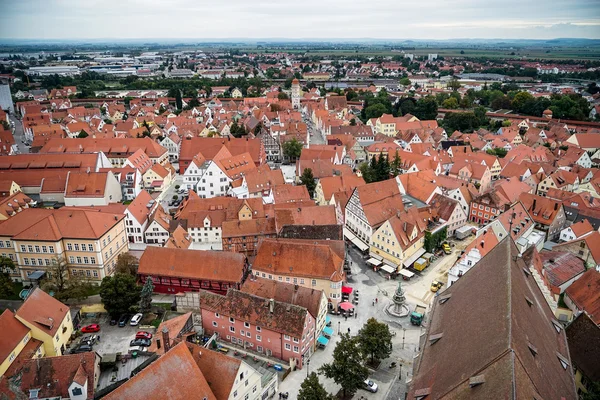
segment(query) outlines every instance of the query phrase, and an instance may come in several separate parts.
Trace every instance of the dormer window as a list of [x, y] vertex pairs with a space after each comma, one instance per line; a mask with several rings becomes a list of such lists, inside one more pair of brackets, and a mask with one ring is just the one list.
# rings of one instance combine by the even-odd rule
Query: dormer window
[[567, 358], [566, 358], [559, 353], [557, 352], [556, 354], [560, 362], [562, 367], [566, 370], [569, 365]]
[[81, 393], [83, 393], [81, 388], [77, 387], [76, 387], [71, 390], [73, 391], [71, 391], [74, 396], [79, 396], [83, 394]]

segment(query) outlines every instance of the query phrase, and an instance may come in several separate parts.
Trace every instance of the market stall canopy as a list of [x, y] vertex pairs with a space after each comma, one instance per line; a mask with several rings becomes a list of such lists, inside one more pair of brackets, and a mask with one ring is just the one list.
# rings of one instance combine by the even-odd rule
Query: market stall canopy
[[424, 254], [426, 253], [426, 252], [425, 248], [420, 248], [422, 249], [417, 250], [412, 256], [405, 260], [404, 260], [403, 264], [405, 267], [409, 267], [416, 261]]
[[319, 336], [317, 340], [317, 342], [323, 345], [327, 345], [329, 341], [328, 339], [323, 336]]
[[329, 336], [332, 336], [334, 332], [332, 328], [328, 327], [326, 327], [323, 329], [323, 333]]
[[399, 272], [399, 274], [404, 276], [408, 278], [410, 278], [414, 276], [415, 274], [413, 272], [403, 269], [402, 268]]
[[371, 258], [367, 260], [367, 263], [372, 264], [374, 266], [379, 266], [381, 263], [381, 261], [374, 258]]
[[340, 308], [345, 311], [346, 311], [356, 308], [349, 302], [343, 302], [339, 304], [339, 308]]
[[342, 286], [342, 294], [351, 294], [353, 290], [353, 288], [348, 286]]
[[379, 268], [382, 270], [386, 272], [391, 274], [396, 272], [396, 268], [395, 268], [388, 265], [384, 264]]

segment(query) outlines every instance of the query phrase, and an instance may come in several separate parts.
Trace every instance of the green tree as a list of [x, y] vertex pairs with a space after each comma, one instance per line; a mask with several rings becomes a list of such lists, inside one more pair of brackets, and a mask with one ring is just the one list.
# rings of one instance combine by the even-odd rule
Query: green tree
[[354, 394], [363, 384], [368, 376], [368, 370], [363, 364], [363, 359], [362, 354], [358, 345], [358, 341], [356, 337], [352, 337], [348, 334], [342, 334], [341, 339], [337, 344], [333, 352], [333, 359], [331, 363], [324, 365], [318, 370], [324, 375], [329, 378], [342, 387], [343, 398], [347, 398]]
[[524, 106], [529, 102], [533, 100], [534, 100], [534, 98], [530, 93], [522, 91], [517, 93], [512, 100], [512, 108], [516, 111], [521, 113], [524, 112]]
[[452, 90], [456, 92], [461, 86], [461, 85], [456, 78], [452, 78], [449, 82], [448, 81], [447, 88]]
[[305, 168], [300, 178], [301, 185], [305, 185], [312, 199], [313, 195], [314, 197], [314, 192], [316, 188], [316, 184], [312, 170], [312, 169], [309, 168]]
[[379, 361], [389, 357], [392, 351], [392, 336], [387, 324], [379, 322], [374, 318], [370, 318], [364, 326], [358, 331], [358, 344], [360, 349], [365, 356], [370, 358], [371, 365], [374, 365], [376, 361]]
[[297, 399], [300, 400], [334, 400], [334, 397], [328, 393], [320, 382], [316, 373], [312, 372], [303, 382], [299, 391]]
[[368, 106], [365, 111], [366, 119], [377, 118], [381, 116], [385, 113], [387, 112], [387, 111], [386, 107], [382, 104], [379, 103]]
[[137, 257], [128, 252], [122, 253], [118, 256], [115, 269], [115, 273], [128, 274], [134, 277], [136, 276], [138, 267], [139, 265], [139, 261]]
[[411, 82], [409, 78], [405, 77], [400, 79], [399, 84], [405, 86], [410, 86], [411, 84]]
[[9, 123], [5, 120], [0, 120], [0, 126], [2, 126], [4, 130], [8, 131], [12, 131], [11, 130]]
[[154, 288], [153, 282], [151, 277], [147, 277], [146, 281], [141, 291], [140, 308], [140, 312], [145, 313], [149, 312], [151, 308], [152, 296]]
[[89, 135], [85, 130], [81, 130], [77, 137], [78, 138], [85, 138], [89, 136]]
[[140, 287], [137, 286], [135, 278], [128, 274], [123, 274], [117, 273], [112, 276], [105, 277], [102, 281], [100, 289], [100, 296], [105, 308], [110, 315], [115, 316], [126, 313], [131, 312], [133, 307], [139, 303], [141, 296]]
[[180, 90], [176, 90], [175, 97], [175, 101], [177, 110], [182, 110], [183, 106], [183, 104], [181, 92]]
[[15, 297], [15, 288], [8, 272], [15, 269], [14, 263], [11, 259], [7, 257], [1, 256], [0, 259], [0, 299], [9, 299]]
[[581, 400], [600, 400], [600, 381], [591, 381], [587, 386], [587, 393], [582, 393]]
[[354, 119], [353, 117], [350, 121], [350, 126], [355, 126], [357, 125], [355, 117]]
[[451, 97], [447, 99], [442, 103], [442, 107], [448, 109], [457, 109], [459, 105], [458, 101], [453, 97]]
[[390, 165], [388, 161], [387, 156], [381, 153], [380, 154], [377, 160], [375, 171], [375, 173], [377, 181], [381, 181], [389, 179], [390, 175]]
[[401, 173], [401, 159], [398, 153], [398, 151], [396, 151], [393, 159], [391, 163], [390, 164], [390, 174], [395, 177]]
[[78, 273], [70, 268], [64, 257], [57, 257], [51, 259], [51, 264], [46, 267], [46, 275], [41, 284], [41, 288], [47, 292], [53, 292], [55, 298], [61, 301], [67, 301], [70, 299], [75, 299], [80, 300], [86, 298], [91, 285], [82, 274], [84, 273]]
[[359, 171], [360, 171], [363, 178], [366, 183], [370, 183], [375, 181], [374, 172], [369, 163], [364, 162], [359, 165]]
[[415, 107], [413, 114], [416, 117], [421, 120], [434, 120], [437, 118], [438, 110], [438, 106], [436, 101], [433, 96], [427, 96], [422, 98], [421, 98], [416, 102]]
[[504, 158], [506, 155], [508, 151], [506, 149], [502, 148], [493, 148], [495, 149], [490, 149], [485, 152], [488, 154], [493, 155], [498, 157], [499, 158]]
[[284, 92], [280, 92], [277, 97], [278, 97], [279, 100], [289, 100], [289, 96]]
[[288, 158], [290, 161], [294, 162], [300, 157], [303, 146], [301, 142], [299, 142], [296, 138], [292, 138], [292, 140], [287, 141], [282, 145], [283, 151], [284, 156]]

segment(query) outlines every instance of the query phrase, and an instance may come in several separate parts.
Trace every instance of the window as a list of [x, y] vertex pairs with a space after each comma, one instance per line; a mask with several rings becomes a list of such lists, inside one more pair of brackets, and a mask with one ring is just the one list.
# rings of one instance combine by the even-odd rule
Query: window
[[299, 353], [299, 348], [298, 346], [294, 346], [293, 348], [293, 352], [298, 353]]
[[98, 277], [98, 273], [95, 269], [93, 272], [93, 276], [96, 277]]
[[256, 330], [257, 332], [261, 332], [261, 327], [260, 326], [256, 326]]
[[94, 250], [94, 246], [92, 244], [88, 244], [88, 251], [93, 252]]
[[10, 248], [11, 246], [11, 242], [7, 240], [5, 243], [7, 248]]
[[316, 286], [317, 284], [317, 283], [316, 279], [313, 279], [312, 282], [312, 286]]
[[71, 243], [67, 243], [67, 249], [68, 251], [72, 251], [73, 249], [73, 248]]
[[49, 259], [45, 259], [45, 265], [48, 266], [50, 265], [50, 260]]
[[256, 340], [260, 342], [262, 339], [261, 335], [256, 335]]
[[90, 257], [90, 263], [92, 264], [96, 264], [96, 258], [94, 257]]
[[246, 335], [248, 338], [251, 338], [251, 333], [248, 331], [247, 330]]
[[304, 285], [305, 281], [304, 283], [304, 279], [300, 279], [300, 284], [303, 285]]
[[77, 259], [77, 263], [80, 264], [82, 263], [82, 258], [78, 256], [76, 259]]
[[229, 331], [235, 333], [235, 328], [232, 326], [230, 326], [229, 329]]
[[287, 350], [291, 350], [291, 345], [289, 343], [285, 343], [285, 349]]
[[43, 259], [39, 258], [38, 259], [38, 265], [42, 266], [43, 264]]
[[75, 251], [79, 251], [80, 250], [79, 245], [80, 244], [75, 243], [74, 246]]
[[87, 257], [83, 257], [84, 264], [88, 264], [89, 262], [89, 258]]
[[21, 248], [21, 252], [26, 252], [26, 247], [25, 245], [21, 245], [20, 248]]
[[284, 333], [284, 339], [288, 341], [290, 340], [290, 336], [289, 335], [285, 335]]
[[54, 247], [53, 246], [49, 246], [49, 251], [50, 253], [54, 253]]
[[35, 248], [36, 253], [40, 253], [41, 251], [40, 246], [36, 245]]
[[293, 338], [293, 342], [295, 343], [299, 343], [299, 339], [297, 338]]
[[73, 256], [69, 256], [69, 262], [73, 264], [74, 262], [75, 264], [75, 258]]
[[31, 258], [31, 265], [35, 265], [33, 266], [37, 265], [36, 260], [35, 258]]
[[42, 251], [43, 253], [47, 253], [48, 251], [47, 246], [42, 246]]
[[32, 245], [28, 245], [27, 248], [28, 248], [28, 252], [32, 253], [33, 251], [33, 247]]
[[87, 277], [91, 277], [91, 271], [90, 270], [86, 270], [86, 275]]
[[231, 323], [235, 323], [235, 319], [231, 317], [229, 319], [230, 324]]
[[218, 327], [218, 325], [216, 321], [213, 321], [212, 323], [213, 327]]
[[243, 330], [241, 330], [240, 333], [242, 336], [245, 336], [245, 331]]

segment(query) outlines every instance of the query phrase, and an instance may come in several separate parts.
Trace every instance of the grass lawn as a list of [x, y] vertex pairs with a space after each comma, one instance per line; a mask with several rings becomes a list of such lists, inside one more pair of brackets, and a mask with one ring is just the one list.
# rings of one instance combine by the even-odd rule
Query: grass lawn
[[17, 283], [13, 283], [13, 293], [10, 295], [1, 297], [2, 299], [7, 300], [20, 300], [19, 295], [20, 292], [23, 288], [23, 284], [19, 282]]

